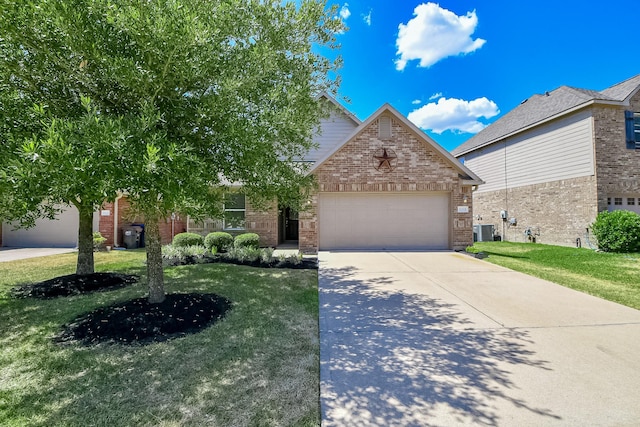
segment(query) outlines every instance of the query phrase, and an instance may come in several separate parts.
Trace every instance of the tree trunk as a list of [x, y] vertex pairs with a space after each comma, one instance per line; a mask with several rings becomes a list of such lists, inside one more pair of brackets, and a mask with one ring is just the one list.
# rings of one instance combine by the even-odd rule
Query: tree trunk
[[164, 301], [165, 297], [163, 269], [162, 261], [161, 244], [159, 225], [157, 220], [149, 220], [145, 222], [145, 242], [147, 258], [147, 271], [149, 291], [149, 303], [160, 303]]
[[94, 273], [93, 230], [93, 212], [86, 212], [79, 208], [79, 220], [78, 243], [78, 253], [76, 274], [83, 275]]

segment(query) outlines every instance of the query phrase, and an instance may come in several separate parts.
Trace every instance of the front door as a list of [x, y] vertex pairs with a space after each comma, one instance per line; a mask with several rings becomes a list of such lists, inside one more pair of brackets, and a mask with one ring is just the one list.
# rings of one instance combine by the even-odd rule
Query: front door
[[285, 237], [284, 235], [286, 241], [295, 240], [297, 241], [299, 237], [298, 233], [299, 221], [298, 212], [290, 208], [286, 208], [284, 213], [285, 231]]

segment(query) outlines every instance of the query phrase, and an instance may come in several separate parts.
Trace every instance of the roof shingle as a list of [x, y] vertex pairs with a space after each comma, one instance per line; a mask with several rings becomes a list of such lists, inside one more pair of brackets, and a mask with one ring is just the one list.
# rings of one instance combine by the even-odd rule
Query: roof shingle
[[580, 89], [567, 86], [563, 86], [542, 95], [535, 95], [523, 101], [519, 106], [512, 110], [452, 151], [453, 156], [460, 156], [479, 148], [490, 144], [507, 136], [530, 127], [545, 120], [590, 102], [597, 101], [622, 102], [640, 86], [640, 74], [600, 92], [592, 90]]

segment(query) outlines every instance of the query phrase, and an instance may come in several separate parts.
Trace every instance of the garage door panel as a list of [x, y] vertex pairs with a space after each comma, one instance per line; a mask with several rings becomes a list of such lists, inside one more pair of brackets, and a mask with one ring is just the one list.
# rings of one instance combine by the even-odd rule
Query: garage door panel
[[77, 246], [79, 221], [79, 215], [78, 210], [74, 207], [70, 207], [58, 215], [56, 220], [38, 219], [34, 227], [27, 229], [14, 229], [14, 226], [10, 224], [3, 224], [3, 245], [9, 247], [68, 247], [72, 248]]
[[321, 249], [448, 249], [450, 229], [449, 222], [449, 193], [325, 193], [320, 195], [319, 204], [319, 245]]

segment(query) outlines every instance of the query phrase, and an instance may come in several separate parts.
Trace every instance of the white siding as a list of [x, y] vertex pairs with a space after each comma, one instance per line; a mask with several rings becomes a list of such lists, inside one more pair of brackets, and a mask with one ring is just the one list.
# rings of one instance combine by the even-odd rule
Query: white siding
[[486, 182], [478, 188], [478, 192], [494, 191], [500, 189], [509, 188], [592, 175], [594, 174], [592, 118], [590, 111], [583, 111], [573, 115], [516, 136], [465, 156], [465, 164]]
[[315, 141], [318, 145], [317, 149], [312, 149], [305, 158], [305, 160], [314, 162], [323, 158], [338, 144], [344, 141], [355, 129], [358, 125], [343, 113], [337, 111], [333, 111], [330, 117], [321, 121], [319, 134], [315, 137]]

